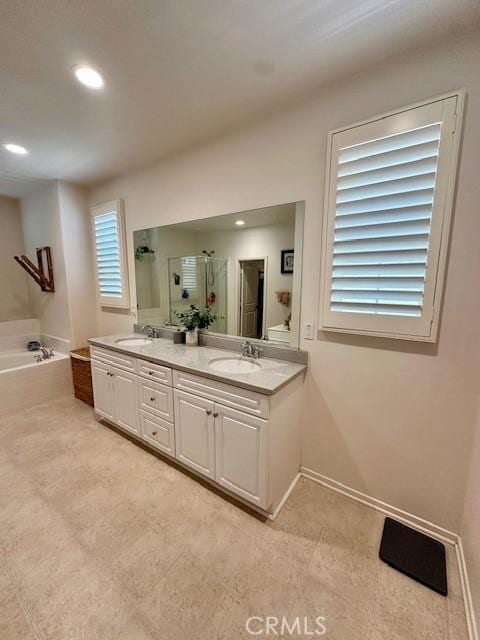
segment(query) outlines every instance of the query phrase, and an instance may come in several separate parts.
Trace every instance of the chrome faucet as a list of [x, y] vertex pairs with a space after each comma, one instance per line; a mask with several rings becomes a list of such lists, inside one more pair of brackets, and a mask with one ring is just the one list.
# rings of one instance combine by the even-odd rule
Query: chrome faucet
[[43, 346], [41, 346], [40, 348], [41, 354], [42, 352], [41, 360], [47, 360], [54, 356], [54, 352], [53, 349], [50, 349], [50, 350]]
[[154, 328], [150, 325], [144, 325], [141, 330], [148, 336], [146, 337], [154, 338], [158, 338], [159, 336], [157, 329]]
[[243, 357], [249, 357], [254, 359], [258, 359], [263, 351], [264, 350], [249, 341], [244, 341], [242, 344], [242, 349], [241, 349]]

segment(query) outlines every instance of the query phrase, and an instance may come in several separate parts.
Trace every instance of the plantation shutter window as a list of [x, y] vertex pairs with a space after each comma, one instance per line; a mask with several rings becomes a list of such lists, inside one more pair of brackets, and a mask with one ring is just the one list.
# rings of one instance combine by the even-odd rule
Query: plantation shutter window
[[188, 290], [190, 297], [195, 298], [198, 292], [197, 273], [197, 258], [192, 256], [191, 256], [181, 258], [182, 272], [182, 287]]
[[95, 255], [97, 290], [97, 296], [101, 307], [129, 308], [129, 294], [126, 273], [125, 226], [122, 202], [118, 200], [95, 207], [92, 211], [93, 230], [95, 246]]
[[330, 134], [326, 186], [326, 203], [324, 220], [321, 310], [320, 326], [323, 330], [340, 331], [418, 340], [435, 341], [436, 335], [453, 198], [462, 94], [453, 95]]

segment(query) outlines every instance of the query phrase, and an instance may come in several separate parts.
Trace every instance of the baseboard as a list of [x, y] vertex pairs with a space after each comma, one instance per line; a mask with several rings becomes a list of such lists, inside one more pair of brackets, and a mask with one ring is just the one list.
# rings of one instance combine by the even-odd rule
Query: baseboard
[[479, 637], [474, 608], [472, 595], [469, 582], [465, 556], [461, 538], [459, 537], [456, 546], [456, 552], [461, 582], [466, 616], [469, 635], [469, 640], [479, 640]]
[[381, 501], [356, 490], [317, 472], [302, 466], [300, 469], [301, 474], [331, 489], [366, 505], [386, 515], [394, 517], [397, 520], [413, 528], [429, 535], [443, 542], [453, 545], [457, 544], [458, 540], [458, 535], [426, 520]]
[[279, 514], [296, 485], [301, 476], [301, 473], [297, 473], [297, 474], [290, 485], [283, 497], [275, 509], [273, 513], [268, 515], [268, 518], [273, 521]]

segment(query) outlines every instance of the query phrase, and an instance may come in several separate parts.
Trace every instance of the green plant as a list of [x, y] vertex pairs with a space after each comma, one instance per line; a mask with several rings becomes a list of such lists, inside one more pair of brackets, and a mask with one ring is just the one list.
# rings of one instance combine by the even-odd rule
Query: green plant
[[207, 306], [201, 310], [197, 305], [190, 305], [190, 307], [185, 311], [179, 313], [175, 311], [175, 315], [188, 332], [197, 329], [206, 329], [216, 320], [216, 314], [211, 307]]

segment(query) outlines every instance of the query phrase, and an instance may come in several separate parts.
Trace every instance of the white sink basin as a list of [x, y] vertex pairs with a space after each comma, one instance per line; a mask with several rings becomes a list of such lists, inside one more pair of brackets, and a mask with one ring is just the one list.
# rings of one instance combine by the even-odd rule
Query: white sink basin
[[257, 361], [247, 359], [240, 357], [236, 358], [232, 357], [227, 357], [223, 358], [216, 358], [209, 361], [209, 366], [212, 370], [224, 373], [239, 374], [246, 374], [253, 373], [260, 370], [261, 366]]
[[152, 343], [152, 340], [147, 338], [127, 338], [123, 339], [116, 340], [116, 344], [126, 346], [144, 346], [148, 345]]

